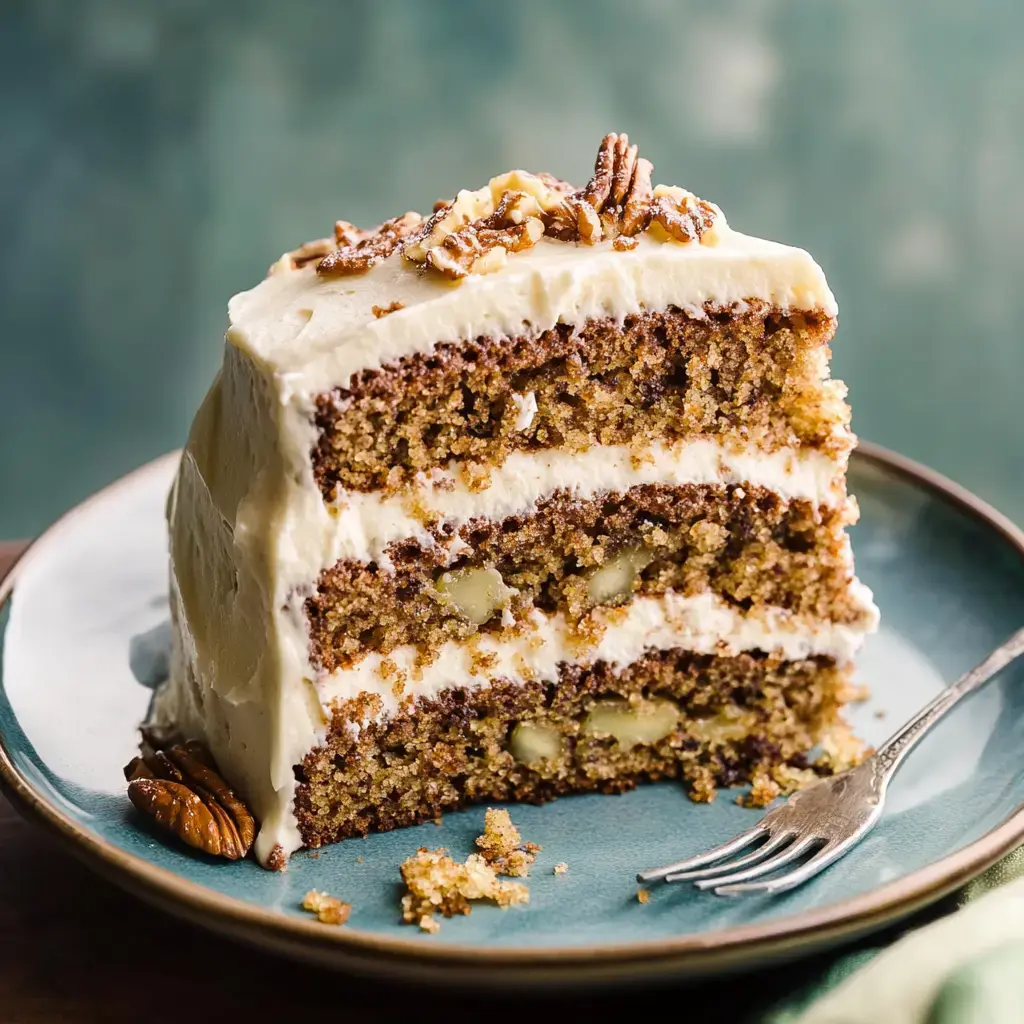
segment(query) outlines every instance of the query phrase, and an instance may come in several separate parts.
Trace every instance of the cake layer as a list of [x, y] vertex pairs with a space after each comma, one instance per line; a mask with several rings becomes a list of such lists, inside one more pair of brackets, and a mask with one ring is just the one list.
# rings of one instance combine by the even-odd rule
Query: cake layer
[[[655, 597], [638, 596], [621, 608], [594, 610], [583, 634], [560, 613], [546, 614], [534, 610], [513, 635], [483, 632], [465, 641], [448, 641], [434, 651], [432, 660], [425, 663], [420, 649], [411, 645], [394, 649], [388, 656], [370, 653], [348, 668], [338, 668], [316, 680], [319, 703], [329, 717], [332, 706], [363, 694], [375, 697], [383, 717], [395, 714], [409, 698], [433, 698], [448, 689], [477, 687], [500, 681], [510, 685], [556, 680], [563, 664], [591, 665], [601, 661], [613, 669], [625, 668], [650, 652], [678, 649], [701, 654], [733, 654], [761, 652], [792, 660], [825, 656], [841, 666], [849, 663], [865, 637], [876, 626], [877, 612], [865, 587], [854, 581], [850, 596], [863, 605], [861, 620], [853, 624], [834, 623], [770, 607], [746, 612], [708, 592], [691, 596], [671, 592]], [[306, 694], [296, 693], [296, 702], [306, 700]]]
[[850, 449], [843, 385], [825, 379], [825, 349], [836, 325], [833, 318], [815, 311], [795, 313], [752, 300], [737, 308], [679, 309], [598, 319], [505, 337], [491, 335], [434, 347], [429, 354], [416, 355], [355, 376], [316, 398], [316, 425], [319, 432], [313, 457], [315, 478], [328, 500], [341, 488], [365, 492], [400, 484], [419, 472], [447, 465], [453, 459], [499, 466], [513, 451], [547, 449], [582, 451], [595, 444], [645, 446], [657, 441], [717, 435], [768, 449], [799, 445], [839, 454]]
[[660, 595], [671, 589], [681, 594], [713, 593], [739, 608], [777, 607], [838, 623], [855, 624], [863, 618], [864, 606], [849, 587], [854, 575], [843, 529], [854, 517], [854, 505], [818, 506], [799, 500], [784, 501], [768, 489], [740, 486], [644, 484], [619, 493], [604, 493], [583, 501], [561, 490], [539, 502], [530, 513], [498, 520], [473, 519], [457, 530], [439, 530], [433, 545], [411, 540], [391, 544], [386, 553], [389, 570], [353, 561], [339, 562], [319, 575], [314, 593], [306, 600], [313, 663], [326, 671], [350, 665], [373, 650], [385, 654], [403, 645], [417, 644], [424, 659], [449, 640], [465, 640], [481, 631], [510, 636], [535, 608], [545, 613], [560, 612], [573, 627], [585, 630], [593, 608], [622, 605], [636, 594]]
[[847, 459], [808, 449], [782, 448], [768, 453], [751, 445], [727, 445], [716, 439], [702, 438], [668, 445], [656, 442], [642, 449], [621, 445], [596, 445], [581, 453], [552, 450], [512, 452], [500, 466], [483, 473], [456, 464], [424, 474], [398, 492], [347, 492], [330, 508], [329, 517], [311, 518], [306, 527], [313, 531], [319, 524], [325, 535], [320, 547], [325, 553], [324, 567], [337, 561], [377, 562], [384, 568], [391, 566], [385, 549], [396, 541], [414, 539], [426, 545], [436, 542], [439, 526], [458, 528], [475, 519], [500, 520], [533, 512], [540, 502], [558, 492], [583, 500], [648, 484], [671, 486], [744, 484], [769, 490], [785, 500], [800, 499], [817, 506], [834, 506], [845, 501], [844, 473]]
[[541, 802], [563, 794], [592, 791], [621, 792], [644, 780], [683, 778], [696, 799], [711, 800], [716, 785], [736, 785], [773, 770], [780, 776], [807, 774], [804, 756], [835, 724], [849, 673], [827, 658], [786, 661], [761, 655], [698, 655], [676, 649], [646, 654], [624, 669], [601, 662], [585, 668], [560, 663], [555, 681], [451, 689], [406, 703], [393, 716], [382, 718], [379, 698], [365, 695], [335, 704], [326, 741], [306, 757], [297, 770], [296, 814], [304, 843], [314, 847], [343, 838], [427, 821], [448, 810], [479, 800]]

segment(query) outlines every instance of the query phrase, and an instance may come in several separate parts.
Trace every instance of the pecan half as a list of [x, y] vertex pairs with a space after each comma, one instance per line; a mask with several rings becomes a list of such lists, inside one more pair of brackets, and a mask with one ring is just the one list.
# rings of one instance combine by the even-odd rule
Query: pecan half
[[628, 135], [611, 133], [603, 139], [595, 162], [594, 173], [584, 188], [565, 198], [559, 207], [548, 216], [546, 223], [547, 232], [555, 238], [592, 244], [604, 238], [614, 238], [621, 234], [636, 234], [646, 226], [647, 220], [645, 199], [649, 201], [651, 163], [638, 158], [637, 146], [629, 144]]
[[386, 221], [371, 232], [362, 232], [346, 222], [338, 222], [335, 229], [336, 235], [342, 242], [341, 246], [325, 256], [317, 266], [317, 272], [320, 276], [329, 278], [364, 273], [392, 254], [404, 240], [421, 228], [423, 222], [420, 214], [410, 211], [399, 217]]
[[255, 821], [245, 805], [218, 773], [211, 754], [204, 745], [194, 741], [156, 750], [144, 739], [141, 757], [133, 758], [125, 768], [129, 798], [136, 807], [188, 844], [209, 854], [235, 860], [245, 857], [255, 839]]
[[650, 222], [652, 190], [651, 177], [654, 168], [651, 162], [643, 158], [638, 158], [635, 164], [633, 179], [623, 205], [620, 227], [620, 234], [632, 237], [644, 230]]

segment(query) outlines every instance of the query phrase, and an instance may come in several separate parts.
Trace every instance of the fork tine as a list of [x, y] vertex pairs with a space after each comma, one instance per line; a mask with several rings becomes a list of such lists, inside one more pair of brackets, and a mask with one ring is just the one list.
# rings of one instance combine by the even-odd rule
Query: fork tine
[[790, 842], [796, 834], [790, 831], [782, 831], [772, 836], [750, 853], [736, 860], [732, 860], [686, 871], [674, 871], [664, 879], [666, 883], [710, 878], [729, 874], [763, 860]]
[[714, 888], [717, 894], [720, 887], [730, 886], [753, 879], [762, 877], [799, 858], [820, 841], [814, 837], [807, 836], [796, 839], [780, 853], [745, 870], [722, 876], [695, 882], [696, 887], [703, 890]]
[[768, 895], [773, 895], [790, 890], [802, 884], [815, 876], [842, 856], [846, 847], [839, 843], [828, 843], [804, 864], [774, 879], [723, 885], [718, 886], [715, 891], [717, 895], [734, 896], [757, 893]]
[[756, 840], [768, 834], [767, 830], [760, 826], [755, 827], [738, 835], [727, 842], [688, 859], [655, 869], [650, 869], [640, 873], [636, 877], [638, 882], [642, 883], [662, 880], [669, 874], [690, 870], [722, 859], [748, 846]]

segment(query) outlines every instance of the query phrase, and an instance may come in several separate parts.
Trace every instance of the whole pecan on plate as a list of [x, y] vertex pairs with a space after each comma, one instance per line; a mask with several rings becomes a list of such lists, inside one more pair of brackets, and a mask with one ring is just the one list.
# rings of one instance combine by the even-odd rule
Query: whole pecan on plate
[[203, 744], [193, 741], [157, 749], [144, 739], [141, 756], [135, 757], [124, 769], [128, 784], [128, 796], [135, 807], [187, 844], [208, 854], [238, 861], [247, 854], [255, 838], [255, 822], [247, 807], [218, 773], [211, 754]]

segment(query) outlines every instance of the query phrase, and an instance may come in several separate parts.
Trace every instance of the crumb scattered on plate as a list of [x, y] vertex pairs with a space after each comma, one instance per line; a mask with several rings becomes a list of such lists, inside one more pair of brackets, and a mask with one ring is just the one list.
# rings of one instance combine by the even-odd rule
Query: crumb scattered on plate
[[500, 874], [516, 877], [526, 877], [541, 847], [536, 844], [523, 842], [520, 832], [512, 822], [508, 811], [504, 809], [488, 808], [485, 814], [485, 822], [484, 833], [476, 839], [476, 846], [480, 849], [483, 859]]
[[302, 908], [311, 913], [315, 914], [321, 923], [335, 925], [344, 925], [348, 919], [351, 911], [351, 905], [322, 891], [316, 890], [310, 890], [305, 895], [302, 902]]
[[644, 904], [648, 904], [650, 896], [648, 890], [641, 888], [637, 892], [637, 899], [639, 903]]
[[470, 913], [470, 902], [476, 900], [490, 900], [503, 909], [515, 904], [529, 902], [529, 892], [524, 884], [499, 880], [495, 869], [479, 854], [471, 854], [464, 863], [453, 860], [443, 848], [431, 851], [423, 847], [401, 865], [401, 872], [407, 891], [402, 900], [402, 918], [405, 923], [416, 923], [422, 930], [433, 933], [440, 925], [433, 917], [436, 912], [446, 917]]
[[568, 869], [568, 866], [566, 862], [561, 862], [554, 865], [553, 873], [557, 875], [562, 875], [566, 873]]

